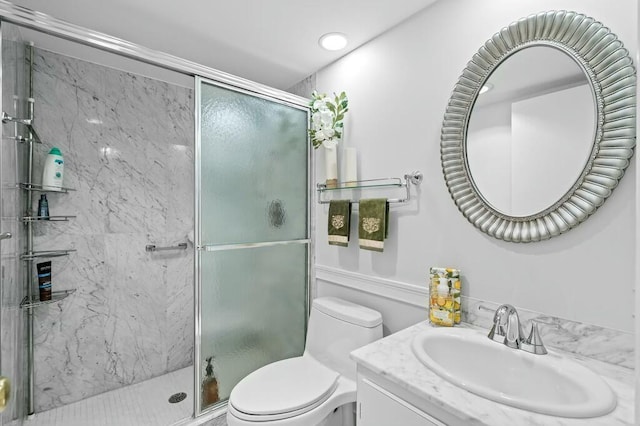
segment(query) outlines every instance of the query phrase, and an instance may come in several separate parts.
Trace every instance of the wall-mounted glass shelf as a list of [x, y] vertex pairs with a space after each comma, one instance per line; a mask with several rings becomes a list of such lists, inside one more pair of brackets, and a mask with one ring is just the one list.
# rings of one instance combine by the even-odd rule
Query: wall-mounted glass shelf
[[37, 296], [33, 296], [30, 301], [28, 297], [24, 297], [20, 305], [20, 308], [32, 308], [47, 304], [56, 303], [61, 301], [76, 291], [76, 289], [71, 289], [69, 290], [52, 291], [51, 296], [51, 300], [40, 301]]
[[72, 219], [76, 218], [76, 216], [70, 216], [66, 215], [68, 216], [32, 216], [22, 217], [21, 220], [23, 222], [34, 222], [39, 221], [43, 222], [50, 221], [68, 221]]
[[401, 187], [405, 185], [401, 178], [384, 178], [380, 179], [365, 180], [350, 182], [338, 182], [337, 187], [329, 187], [325, 184], [317, 184], [318, 191], [353, 190], [367, 188]]
[[57, 192], [58, 193], [67, 193], [75, 190], [75, 189], [63, 187], [56, 187], [44, 186], [39, 184], [25, 183], [19, 183], [18, 186], [20, 188], [29, 191], [40, 192], [53, 193]]
[[71, 253], [76, 251], [76, 249], [67, 249], [65, 250], [58, 250], [36, 251], [32, 251], [34, 252], [24, 254], [20, 256], [21, 260], [28, 261], [32, 261], [36, 259], [43, 258], [50, 258], [67, 256]]
[[[353, 190], [373, 189], [378, 188], [406, 188], [406, 197], [402, 198], [388, 199], [388, 203], [406, 203], [410, 201], [410, 195], [409, 184], [418, 185], [422, 182], [423, 176], [421, 172], [417, 171], [409, 174], [405, 174], [403, 178], [384, 178], [361, 180], [350, 182], [338, 182], [335, 187], [329, 187], [325, 184], [317, 183], [318, 201], [319, 204], [327, 204], [331, 201], [322, 198], [322, 194], [326, 192]], [[352, 200], [351, 203], [358, 203], [360, 200]]]

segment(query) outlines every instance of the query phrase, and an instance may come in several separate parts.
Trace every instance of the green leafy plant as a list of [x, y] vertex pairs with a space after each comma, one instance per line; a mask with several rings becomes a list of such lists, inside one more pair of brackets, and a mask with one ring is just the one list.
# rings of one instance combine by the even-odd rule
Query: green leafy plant
[[317, 150], [321, 145], [328, 149], [334, 149], [343, 133], [344, 127], [343, 122], [345, 114], [348, 110], [348, 99], [345, 92], [341, 92], [340, 95], [333, 94], [335, 98], [331, 99], [325, 94], [320, 94], [316, 91], [312, 92], [311, 113], [311, 126], [309, 132], [313, 146]]

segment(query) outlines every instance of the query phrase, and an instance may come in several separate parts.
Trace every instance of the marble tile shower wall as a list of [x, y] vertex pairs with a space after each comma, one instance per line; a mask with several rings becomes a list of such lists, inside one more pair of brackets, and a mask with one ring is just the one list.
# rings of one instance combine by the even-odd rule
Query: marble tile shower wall
[[193, 227], [194, 137], [194, 107], [193, 90], [42, 50], [36, 49], [34, 68], [35, 127], [46, 144], [37, 152], [35, 164], [36, 180], [40, 178], [44, 157], [51, 146], [60, 147], [65, 159], [65, 185], [77, 190], [68, 194], [49, 194], [50, 215], [77, 215], [76, 219], [66, 222], [43, 222], [36, 225], [35, 250], [74, 248], [70, 257], [53, 259], [53, 290], [77, 288], [77, 292], [61, 303], [37, 308], [35, 320], [35, 395], [36, 411], [46, 410], [182, 368], [193, 363], [193, 260], [191, 242], [188, 250], [159, 253], [145, 253], [146, 244], [171, 245], [186, 241]]

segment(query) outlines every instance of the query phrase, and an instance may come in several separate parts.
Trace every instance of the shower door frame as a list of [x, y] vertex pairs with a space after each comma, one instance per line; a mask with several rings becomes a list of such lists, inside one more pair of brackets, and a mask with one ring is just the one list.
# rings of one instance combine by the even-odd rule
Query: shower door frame
[[[271, 96], [236, 87], [196, 75], [195, 80], [195, 130], [196, 134], [195, 143], [195, 233], [195, 251], [195, 297], [196, 301], [195, 314], [194, 369], [198, 372], [202, 362], [201, 351], [201, 338], [202, 334], [201, 319], [201, 307], [200, 303], [202, 287], [201, 264], [201, 252], [206, 251], [221, 251], [225, 250], [285, 245], [302, 244], [307, 246], [306, 297], [305, 316], [307, 323], [312, 296], [311, 291], [312, 274], [315, 262], [314, 255], [314, 240], [312, 236], [314, 219], [313, 212], [312, 182], [315, 175], [311, 153], [309, 134], [306, 135], [307, 151], [307, 198], [306, 202], [307, 212], [307, 238], [294, 240], [253, 243], [244, 243], [219, 245], [210, 249], [202, 245], [200, 220], [201, 216], [201, 169], [200, 165], [202, 144], [201, 119], [201, 98], [202, 84], [208, 84], [270, 101], [305, 111], [307, 115], [307, 129], [310, 123], [309, 104], [305, 102], [304, 106], [289, 102], [283, 99], [276, 99]], [[195, 416], [215, 411], [226, 406], [226, 400], [206, 408], [202, 412], [201, 399], [200, 379], [198, 376], [194, 382], [194, 394]], [[307, 324], [303, 324], [306, 331]]]
[[[215, 84], [273, 101], [306, 110], [309, 121], [309, 99], [223, 72], [179, 57], [155, 50], [112, 36], [85, 28], [9, 2], [5, 0], [0, 0], [0, 23], [5, 22], [108, 52], [183, 74], [194, 78], [194, 90], [199, 79], [205, 79]], [[308, 316], [310, 303], [315, 288], [312, 284], [315, 276], [315, 241], [313, 237], [315, 230], [315, 211], [312, 204], [312, 184], [315, 174], [315, 163], [312, 159], [311, 149], [308, 149], [307, 171], [308, 177], [307, 200], [307, 224], [308, 240], [306, 304]], [[226, 402], [214, 405], [201, 413], [199, 394], [195, 394], [193, 418], [206, 414], [221, 414], [226, 411]], [[199, 381], [198, 372], [199, 352], [199, 329], [194, 323], [194, 383], [196, 388]], [[194, 314], [198, 323], [200, 311], [197, 278], [194, 278]], [[194, 260], [194, 268], [197, 277], [199, 265]], [[27, 391], [33, 399], [33, 388]], [[195, 254], [194, 259], [198, 257], [197, 251], [194, 247]], [[198, 179], [198, 169], [196, 169], [196, 179]], [[196, 206], [196, 219], [199, 213]], [[307, 143], [311, 143], [307, 134]], [[194, 163], [198, 157], [194, 154]], [[200, 115], [196, 110], [196, 116]]]

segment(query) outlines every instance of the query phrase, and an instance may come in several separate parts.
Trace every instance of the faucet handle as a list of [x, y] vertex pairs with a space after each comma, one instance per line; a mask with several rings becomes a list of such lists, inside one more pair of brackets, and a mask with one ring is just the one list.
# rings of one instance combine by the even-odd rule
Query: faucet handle
[[488, 335], [489, 338], [494, 341], [501, 343], [503, 343], [505, 335], [502, 326], [496, 323], [494, 323]]
[[543, 355], [548, 353], [544, 345], [538, 330], [538, 324], [536, 321], [532, 321], [531, 331], [529, 335], [525, 341], [521, 345], [521, 349], [534, 354]]
[[507, 315], [512, 306], [504, 304], [506, 305], [502, 305], [495, 311], [493, 319], [493, 325], [488, 335], [489, 338], [499, 343], [503, 343], [506, 336]]

